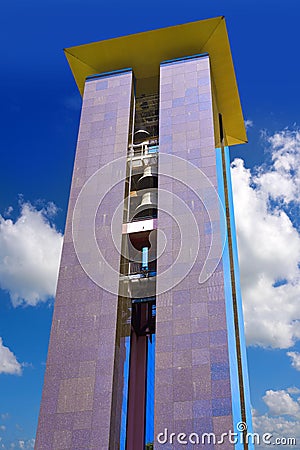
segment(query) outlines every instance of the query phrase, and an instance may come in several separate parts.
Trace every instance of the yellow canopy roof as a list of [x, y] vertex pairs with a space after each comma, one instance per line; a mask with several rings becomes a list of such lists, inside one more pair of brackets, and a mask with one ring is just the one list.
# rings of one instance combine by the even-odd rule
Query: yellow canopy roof
[[[159, 76], [160, 62], [207, 52], [210, 57], [213, 86], [215, 125], [215, 129], [218, 129], [217, 112], [222, 113], [225, 136], [227, 145], [233, 145], [247, 142], [246, 134], [228, 38], [224, 16], [190, 23], [111, 39], [65, 49], [65, 53], [78, 87], [82, 95], [86, 77], [95, 74], [128, 68], [132, 68], [137, 79], [149, 78]], [[216, 144], [220, 140], [216, 135]]]

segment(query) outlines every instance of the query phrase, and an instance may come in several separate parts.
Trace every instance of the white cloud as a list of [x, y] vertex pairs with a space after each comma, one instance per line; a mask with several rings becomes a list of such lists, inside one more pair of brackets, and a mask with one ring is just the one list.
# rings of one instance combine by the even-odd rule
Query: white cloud
[[245, 168], [243, 160], [236, 158], [232, 164], [232, 176], [239, 254], [246, 334], [248, 344], [277, 348], [290, 348], [300, 337], [300, 272], [298, 264], [300, 260], [300, 236], [292, 221], [291, 207], [300, 206], [300, 132], [285, 130], [268, 138], [271, 152], [271, 164], [260, 166], [253, 174], [249, 169]]
[[290, 357], [292, 361], [291, 363], [292, 367], [299, 371], [300, 371], [300, 353], [298, 352], [287, 352], [287, 356], [289, 356]]
[[[22, 371], [22, 369], [21, 365], [17, 360], [15, 356], [8, 347], [4, 346], [3, 343], [1, 336], [0, 339], [0, 374], [12, 374], [21, 375]], [[1, 418], [4, 418], [4, 415], [1, 415]]]
[[29, 203], [23, 203], [21, 206], [21, 214], [15, 223], [10, 219], [4, 219], [0, 214], [0, 284], [1, 288], [9, 292], [13, 305], [17, 306], [21, 304], [35, 305], [40, 301], [45, 301], [50, 297], [54, 296], [56, 287], [62, 244], [62, 236], [48, 220], [54, 216], [57, 210], [56, 206], [52, 203], [38, 210]]
[[[253, 415], [253, 425], [254, 431], [262, 437], [264, 433], [272, 434], [271, 442], [275, 442], [275, 439], [290, 438], [295, 438], [297, 443], [300, 442], [300, 421], [287, 418], [282, 416], [276, 417], [272, 417], [266, 413], [267, 414], [261, 415]], [[282, 445], [276, 445], [275, 449], [282, 450], [291, 448], [296, 449], [295, 445], [288, 446], [283, 443]], [[272, 445], [260, 446], [256, 445], [255, 448], [270, 448]]]
[[293, 416], [298, 417], [300, 412], [300, 407], [298, 402], [294, 400], [288, 392], [284, 390], [280, 390], [276, 391], [272, 390], [268, 390], [263, 398], [264, 402], [268, 406], [270, 414], [275, 415], [289, 415]]
[[300, 389], [294, 386], [295, 387], [291, 387], [287, 388], [287, 392], [293, 395], [294, 394], [300, 394]]
[[248, 119], [244, 121], [246, 129], [247, 130], [251, 127], [253, 127], [253, 121], [249, 119]]
[[35, 439], [30, 439], [28, 440], [19, 440], [18, 443], [18, 448], [21, 449], [34, 449]]
[[13, 207], [11, 206], [10, 206], [5, 210], [4, 215], [4, 216], [8, 217], [11, 216], [11, 215], [13, 211]]
[[267, 139], [270, 145], [272, 153], [272, 160], [273, 166], [268, 170], [264, 170], [262, 167], [259, 176], [259, 183], [263, 191], [274, 199], [282, 199], [286, 203], [300, 200], [300, 169], [299, 165], [300, 145], [300, 131], [293, 131], [286, 130], [276, 133]]
[[[264, 415], [259, 415], [257, 411], [253, 410], [253, 425], [254, 431], [262, 437], [264, 433], [268, 433], [272, 434], [271, 442], [274, 443], [276, 438], [295, 438], [297, 442], [300, 442], [300, 408], [299, 401], [292, 398], [291, 394], [299, 394], [299, 389], [295, 387], [292, 387], [285, 390], [274, 391], [272, 390], [268, 390], [263, 398], [264, 402], [268, 406], [268, 410]], [[276, 445], [277, 450], [290, 447], [290, 446], [282, 444], [281, 446]], [[256, 448], [260, 448], [264, 445], [256, 446]], [[291, 448], [296, 448], [293, 444]]]

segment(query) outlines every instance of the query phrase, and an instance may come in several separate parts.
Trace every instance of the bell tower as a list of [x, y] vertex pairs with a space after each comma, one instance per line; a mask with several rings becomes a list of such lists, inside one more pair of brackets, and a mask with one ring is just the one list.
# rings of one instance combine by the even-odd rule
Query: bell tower
[[[249, 449], [254, 446], [247, 442], [247, 430], [251, 432], [251, 415], [230, 174], [229, 146], [246, 142], [246, 136], [224, 17], [210, 19], [65, 49], [65, 53], [83, 99], [75, 161], [48, 355], [35, 449], [60, 450], [135, 450], [195, 448], [195, 444], [204, 448]], [[229, 433], [236, 433], [236, 442], [229, 438]]]

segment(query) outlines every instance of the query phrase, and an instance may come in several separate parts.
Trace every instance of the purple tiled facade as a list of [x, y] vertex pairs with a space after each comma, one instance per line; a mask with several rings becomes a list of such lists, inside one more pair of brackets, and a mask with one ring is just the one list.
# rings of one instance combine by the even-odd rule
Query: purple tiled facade
[[[50, 341], [42, 400], [35, 447], [36, 450], [84, 450], [91, 449], [104, 450], [118, 448], [120, 414], [114, 413], [114, 392], [119, 363], [122, 349], [118, 340], [117, 318], [118, 314], [118, 296], [105, 291], [91, 280], [80, 265], [75, 252], [72, 236], [72, 220], [75, 203], [79, 193], [87, 180], [100, 168], [119, 157], [126, 155], [128, 142], [130, 107], [132, 88], [132, 72], [128, 71], [122, 73], [109, 75], [86, 81], [69, 205]], [[100, 206], [96, 219], [96, 226], [98, 221], [98, 237], [101, 241], [101, 248], [110, 263], [119, 271], [120, 257], [111, 239], [100, 239], [105, 235], [109, 236], [111, 218], [117, 206], [124, 200], [124, 182], [114, 188], [112, 201], [105, 201]], [[83, 215], [83, 229], [86, 220], [93, 220]], [[120, 240], [122, 232], [122, 217], [120, 217]], [[126, 166], [124, 162], [124, 173], [119, 175], [125, 179]], [[118, 285], [118, 274], [114, 282]]]
[[[196, 220], [199, 232], [200, 246], [196, 261], [188, 275], [168, 292], [157, 295], [155, 386], [155, 437], [167, 427], [169, 433], [199, 433], [214, 433], [218, 436], [233, 429], [225, 302], [223, 269], [221, 262], [211, 277], [203, 284], [198, 284], [198, 278], [210, 245], [211, 225], [220, 224], [219, 205], [215, 204], [211, 209], [213, 216], [211, 224], [207, 212], [198, 197], [187, 187], [175, 180], [182, 175], [173, 168], [172, 178], [159, 176], [159, 189], [165, 189], [180, 197], [191, 209]], [[180, 156], [199, 168], [208, 176], [212, 184], [217, 188], [217, 179], [209, 56], [162, 64], [160, 75], [160, 110], [159, 114], [160, 152]], [[171, 221], [169, 216], [161, 211], [158, 201], [159, 227], [168, 237], [167, 249], [158, 260], [158, 275], [176, 261], [181, 243], [176, 223]], [[162, 448], [166, 450], [182, 448], [175, 439], [174, 443], [155, 444], [155, 449]], [[219, 241], [216, 246], [221, 245], [220, 232], [216, 226], [215, 237]], [[220, 448], [225, 449], [234, 448], [233, 444], [223, 443]], [[196, 448], [191, 444], [186, 444], [184, 448]], [[210, 446], [200, 448], [219, 448]], [[158, 292], [161, 287], [158, 280]]]

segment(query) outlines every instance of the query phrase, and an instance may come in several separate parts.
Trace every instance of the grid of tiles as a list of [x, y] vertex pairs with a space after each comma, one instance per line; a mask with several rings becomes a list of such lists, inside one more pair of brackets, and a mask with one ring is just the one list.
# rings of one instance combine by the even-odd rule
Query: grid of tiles
[[[90, 449], [105, 450], [109, 449], [110, 425], [119, 427], [120, 419], [111, 415], [114, 385], [113, 376], [114, 365], [119, 365], [115, 361], [118, 306], [118, 297], [103, 290], [88, 277], [80, 265], [75, 252], [72, 237], [72, 217], [75, 203], [81, 189], [90, 176], [102, 166], [119, 157], [126, 155], [129, 129], [130, 106], [132, 87], [132, 72], [128, 71], [121, 73], [108, 75], [87, 81], [85, 87], [79, 133], [64, 241], [45, 378], [35, 450], [85, 450]], [[114, 188], [114, 202], [106, 202], [99, 214], [102, 232], [109, 234], [110, 218], [124, 196], [124, 182]], [[105, 240], [100, 243], [104, 254], [118, 266], [119, 257], [114, 248], [112, 241]], [[81, 223], [92, 219], [83, 215]], [[119, 430], [112, 430], [112, 435], [117, 435]], [[120, 240], [122, 218], [120, 216]], [[90, 194], [97, 197], [97, 192]], [[115, 285], [119, 284], [116, 276]], [[124, 179], [126, 168], [124, 163]]]
[[[221, 246], [219, 209], [218, 204], [212, 206], [213, 214], [210, 221], [204, 206], [195, 193], [186, 186], [175, 180], [178, 176], [174, 164], [172, 178], [159, 176], [159, 189], [165, 189], [180, 197], [190, 208], [196, 220], [200, 237], [200, 246], [196, 261], [188, 275], [168, 292], [157, 296], [156, 358], [155, 387], [155, 436], [167, 427], [169, 433], [215, 433], [219, 435], [232, 429], [232, 408], [225, 308], [224, 283], [222, 263], [220, 262], [212, 276], [203, 284], [198, 284], [198, 278], [210, 245], [212, 229], [218, 240], [217, 248]], [[161, 65], [160, 78], [160, 152], [179, 156], [189, 161], [203, 171], [209, 178], [212, 184], [217, 187], [216, 166], [209, 57], [203, 56]], [[173, 264], [173, 271], [180, 270], [175, 261], [182, 243], [177, 225], [171, 217], [159, 210], [159, 228], [164, 231], [168, 241], [166, 251], [158, 260], [158, 274]], [[166, 450], [183, 448], [175, 440], [173, 444], [155, 444], [155, 449], [162, 448]], [[233, 449], [233, 444], [225, 443], [218, 447], [225, 449]], [[217, 445], [207, 445], [200, 448], [218, 448]], [[191, 443], [184, 448], [196, 448]], [[212, 201], [208, 196], [206, 202]], [[172, 214], [176, 217], [175, 209]], [[157, 287], [159, 293], [159, 281]]]

